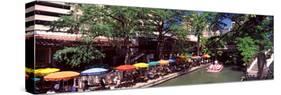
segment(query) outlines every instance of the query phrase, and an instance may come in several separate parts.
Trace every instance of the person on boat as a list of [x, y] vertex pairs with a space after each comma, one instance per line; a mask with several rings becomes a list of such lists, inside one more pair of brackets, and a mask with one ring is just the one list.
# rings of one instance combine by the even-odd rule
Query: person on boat
[[216, 67], [216, 70], [218, 70], [222, 68], [222, 65], [218, 64]]
[[215, 70], [216, 66], [217, 68], [218, 62], [216, 59], [213, 63], [214, 64], [211, 64], [208, 68], [209, 71], [211, 71]]
[[212, 63], [207, 69], [209, 70], [213, 68], [214, 66]]
[[215, 60], [214, 63], [215, 65], [218, 64], [218, 60]]
[[216, 59], [215, 61], [215, 65], [213, 69], [216, 70], [218, 70], [220, 67], [220, 65]]

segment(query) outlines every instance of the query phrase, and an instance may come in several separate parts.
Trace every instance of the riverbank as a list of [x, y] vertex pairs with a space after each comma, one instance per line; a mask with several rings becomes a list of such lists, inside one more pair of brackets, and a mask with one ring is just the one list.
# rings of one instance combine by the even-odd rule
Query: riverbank
[[183, 72], [172, 73], [162, 77], [160, 77], [156, 79], [152, 80], [148, 80], [147, 82], [143, 83], [138, 83], [135, 85], [131, 87], [127, 87], [117, 88], [119, 89], [134, 88], [145, 88], [154, 86], [160, 84], [164, 82], [175, 78], [188, 73], [195, 71], [201, 68], [202, 68], [206, 67], [211, 64], [203, 64], [205, 65], [196, 66], [198, 67], [193, 67], [190, 69]]

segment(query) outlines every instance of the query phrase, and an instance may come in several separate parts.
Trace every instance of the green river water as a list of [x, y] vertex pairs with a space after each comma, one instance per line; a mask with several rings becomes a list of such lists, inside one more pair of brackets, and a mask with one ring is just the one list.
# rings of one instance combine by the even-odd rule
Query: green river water
[[227, 82], [235, 82], [240, 81], [240, 79], [243, 73], [240, 71], [236, 71], [231, 69], [231, 67], [226, 67], [220, 72], [216, 73], [212, 73], [206, 72], [206, 69], [204, 68], [202, 68], [192, 72], [186, 74], [175, 78], [167, 81], [158, 85], [156, 85], [156, 87], [163, 86], [172, 86], [181, 85], [198, 84], [214, 83]]

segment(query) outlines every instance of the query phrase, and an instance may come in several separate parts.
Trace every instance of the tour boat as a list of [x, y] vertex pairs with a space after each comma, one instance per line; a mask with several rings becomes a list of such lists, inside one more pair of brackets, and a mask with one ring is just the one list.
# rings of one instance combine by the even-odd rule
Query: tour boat
[[218, 64], [212, 65], [214, 64], [210, 65], [207, 69], [207, 72], [218, 72], [222, 71], [223, 67], [223, 65]]

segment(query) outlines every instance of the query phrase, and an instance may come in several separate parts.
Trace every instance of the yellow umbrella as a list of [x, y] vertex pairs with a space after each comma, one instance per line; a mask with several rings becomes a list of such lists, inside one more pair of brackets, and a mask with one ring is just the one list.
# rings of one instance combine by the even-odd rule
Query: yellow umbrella
[[48, 74], [60, 71], [60, 69], [56, 68], [40, 68], [42, 69], [38, 69], [34, 70], [34, 74], [37, 76], [44, 76]]
[[34, 72], [34, 70], [30, 68], [27, 68], [26, 66], [25, 71], [25, 72], [29, 74]]
[[160, 65], [166, 65], [170, 62], [168, 60], [159, 60]]
[[135, 66], [137, 68], [148, 68], [150, 66], [148, 64], [144, 63], [137, 63], [132, 66]]

